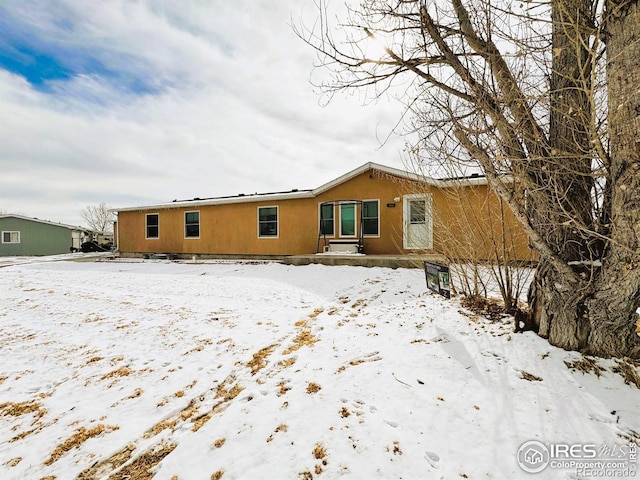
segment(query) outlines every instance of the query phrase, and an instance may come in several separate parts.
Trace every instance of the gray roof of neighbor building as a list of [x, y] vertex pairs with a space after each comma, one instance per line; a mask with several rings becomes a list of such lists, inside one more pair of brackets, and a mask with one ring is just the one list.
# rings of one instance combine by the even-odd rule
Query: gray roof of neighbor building
[[0, 219], [7, 218], [14, 218], [29, 221], [37, 222], [45, 224], [57, 226], [66, 228], [71, 230], [75, 230], [90, 231], [91, 229], [80, 226], [76, 226], [44, 220], [32, 217], [22, 216], [24, 215], [8, 214], [0, 215]]

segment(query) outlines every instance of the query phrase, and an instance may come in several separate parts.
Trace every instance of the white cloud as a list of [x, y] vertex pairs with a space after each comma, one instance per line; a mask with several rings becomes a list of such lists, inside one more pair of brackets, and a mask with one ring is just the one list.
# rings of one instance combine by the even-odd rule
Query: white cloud
[[402, 111], [399, 105], [385, 101], [362, 108], [359, 98], [339, 96], [324, 108], [309, 82], [316, 54], [295, 36], [289, 24], [301, 15], [313, 15], [313, 1], [190, 1], [132, 2], [115, 0], [95, 3], [89, 9], [84, 1], [68, 0], [56, 2], [20, 2], [13, 15], [26, 21], [38, 38], [85, 68], [98, 67], [73, 78], [49, 83], [46, 91], [36, 90], [20, 77], [0, 69], [0, 164], [0, 209], [75, 224], [81, 223], [80, 209], [104, 201], [113, 206], [128, 206], [186, 198], [316, 187], [370, 160], [399, 167], [402, 142], [396, 139], [380, 150], [378, 140], [390, 132]]

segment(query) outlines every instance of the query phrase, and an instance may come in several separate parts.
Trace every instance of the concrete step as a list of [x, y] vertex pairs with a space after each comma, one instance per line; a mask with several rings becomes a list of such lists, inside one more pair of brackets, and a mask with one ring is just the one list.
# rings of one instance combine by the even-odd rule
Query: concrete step
[[436, 254], [426, 255], [373, 255], [351, 254], [316, 254], [314, 255], [297, 255], [284, 257], [282, 263], [293, 265], [321, 264], [326, 265], [345, 265], [371, 267], [404, 268], [424, 268], [424, 261], [428, 261], [436, 263], [445, 263], [444, 257]]

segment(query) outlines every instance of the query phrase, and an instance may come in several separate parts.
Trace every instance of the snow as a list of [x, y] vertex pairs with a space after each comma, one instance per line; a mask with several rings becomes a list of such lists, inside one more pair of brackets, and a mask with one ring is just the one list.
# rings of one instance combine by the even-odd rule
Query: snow
[[422, 270], [311, 265], [288, 266], [273, 262], [209, 262], [127, 261], [102, 258], [95, 261], [7, 261], [0, 271], [0, 479], [73, 479], [94, 465], [82, 478], [141, 478], [126, 472], [148, 456], [155, 480], [242, 479], [455, 479], [580, 478], [574, 469], [548, 469], [536, 475], [525, 473], [515, 460], [519, 446], [528, 441], [624, 446], [640, 432], [640, 391], [613, 371], [616, 360], [599, 360], [601, 376], [568, 368], [567, 363], [581, 361], [582, 355], [554, 348], [533, 333], [513, 334], [511, 318], [494, 323], [463, 310], [455, 299], [449, 301], [428, 291]]

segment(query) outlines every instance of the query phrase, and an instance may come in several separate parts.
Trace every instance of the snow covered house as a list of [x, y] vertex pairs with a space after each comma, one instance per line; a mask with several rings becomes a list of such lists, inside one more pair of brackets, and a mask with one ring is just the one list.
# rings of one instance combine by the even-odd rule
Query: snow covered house
[[81, 227], [62, 224], [25, 216], [10, 214], [0, 215], [0, 256], [31, 256], [50, 255], [68, 253], [74, 249], [79, 249], [81, 244], [88, 238], [89, 232]]
[[506, 239], [513, 259], [530, 259], [531, 252], [521, 226], [487, 187], [486, 179], [478, 176], [461, 179], [438, 180], [374, 163], [367, 163], [315, 189], [175, 201], [153, 205], [119, 208], [115, 231], [117, 250], [124, 256], [163, 254], [187, 257], [197, 256], [215, 256], [276, 257], [333, 252], [355, 252], [374, 255], [445, 254], [450, 258], [495, 258], [497, 239]]

